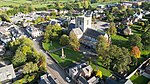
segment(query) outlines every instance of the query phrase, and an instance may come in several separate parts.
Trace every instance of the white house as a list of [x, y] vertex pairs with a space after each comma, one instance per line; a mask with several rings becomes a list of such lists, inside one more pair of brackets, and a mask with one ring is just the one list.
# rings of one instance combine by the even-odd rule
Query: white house
[[33, 27], [35, 26], [30, 26], [26, 27], [27, 32], [33, 37], [33, 38], [38, 37], [43, 35], [43, 32], [38, 28]]

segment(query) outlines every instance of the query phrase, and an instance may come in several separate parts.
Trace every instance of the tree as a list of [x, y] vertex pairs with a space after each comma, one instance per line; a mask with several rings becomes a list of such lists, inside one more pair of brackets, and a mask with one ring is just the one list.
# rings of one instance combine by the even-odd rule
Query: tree
[[100, 37], [99, 35], [97, 39], [98, 41], [96, 47], [96, 49], [97, 53], [101, 55], [105, 54], [105, 50], [108, 48], [109, 44], [107, 40], [104, 36], [100, 35]]
[[47, 42], [49, 42], [49, 41], [54, 39], [56, 37], [60, 35], [61, 35], [62, 29], [58, 24], [54, 24], [56, 25], [48, 25], [45, 30], [44, 36], [44, 40]]
[[16, 52], [14, 58], [13, 56], [12, 62], [14, 66], [18, 66], [24, 64], [26, 61], [27, 60], [26, 55], [21, 52], [21, 48], [18, 48]]
[[132, 51], [131, 52], [134, 56], [136, 59], [136, 66], [138, 62], [138, 58], [140, 58], [140, 55], [141, 53], [138, 47], [137, 46], [133, 46], [135, 47], [132, 47]]
[[129, 49], [123, 48], [125, 47], [120, 48], [115, 45], [112, 45], [110, 48], [108, 54], [109, 52], [109, 56], [113, 57], [111, 58], [112, 62], [111, 61], [111, 66], [114, 71], [123, 72], [130, 70], [129, 69], [129, 65], [131, 62], [131, 56], [128, 50]]
[[141, 37], [139, 35], [133, 34], [135, 35], [131, 35], [128, 40], [131, 47], [133, 46], [137, 46], [141, 49], [142, 48]]
[[140, 58], [140, 55], [141, 53], [138, 47], [137, 46], [133, 46], [135, 47], [132, 47], [132, 51], [131, 52], [134, 56], [136, 58]]
[[96, 73], [96, 77], [97, 76], [101, 78], [102, 78], [102, 71], [98, 70]]
[[11, 20], [7, 14], [4, 14], [0, 15], [0, 18], [3, 20], [1, 21], [11, 22]]
[[124, 72], [128, 70], [129, 70], [129, 65], [131, 62], [131, 56], [128, 50], [129, 49], [123, 48], [125, 47], [121, 48], [120, 48], [115, 45], [111, 45], [108, 49], [105, 50], [103, 55], [99, 55], [99, 56], [101, 59], [103, 66], [107, 68], [107, 69], [111, 69], [118, 72]]
[[144, 33], [143, 33], [141, 37], [142, 37], [142, 42], [144, 46], [144, 50], [146, 50], [150, 51], [150, 32], [148, 31]]
[[31, 52], [31, 47], [25, 45], [23, 46], [22, 46], [20, 50], [22, 50], [19, 52], [21, 52], [25, 55], [27, 55], [27, 53], [31, 53], [32, 51]]
[[113, 22], [110, 23], [110, 28], [108, 28], [108, 34], [113, 35], [115, 35], [117, 32], [117, 28], [116, 30], [115, 23]]
[[75, 34], [71, 32], [69, 36], [70, 39], [69, 43], [70, 47], [74, 50], [79, 50], [80, 45], [79, 41], [76, 36], [77, 35], [73, 35]]
[[68, 45], [69, 43], [69, 37], [66, 35], [62, 35], [60, 39], [60, 44], [63, 45]]
[[23, 72], [24, 74], [28, 74], [33, 72], [38, 71], [38, 67], [36, 63], [30, 62], [28, 64], [27, 62], [23, 68]]

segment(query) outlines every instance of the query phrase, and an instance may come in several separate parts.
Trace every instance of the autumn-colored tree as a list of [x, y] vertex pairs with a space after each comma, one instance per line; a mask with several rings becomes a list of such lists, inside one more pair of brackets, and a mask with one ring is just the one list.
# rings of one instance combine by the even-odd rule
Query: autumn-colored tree
[[97, 76], [101, 78], [102, 78], [102, 71], [98, 70], [96, 73], [96, 77]]
[[141, 53], [138, 47], [137, 46], [133, 46], [135, 47], [132, 47], [132, 51], [131, 52], [134, 56], [136, 58], [140, 58], [140, 55]]
[[140, 50], [137, 46], [133, 46], [132, 49], [131, 53], [133, 54], [136, 59], [136, 66], [138, 62], [138, 58], [140, 58], [140, 54], [141, 54]]

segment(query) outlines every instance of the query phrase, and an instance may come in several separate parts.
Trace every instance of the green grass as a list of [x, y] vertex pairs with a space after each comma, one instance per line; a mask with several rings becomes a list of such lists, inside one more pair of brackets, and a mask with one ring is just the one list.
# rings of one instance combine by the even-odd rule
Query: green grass
[[56, 41], [52, 41], [52, 47], [50, 43], [42, 43], [43, 48], [48, 51], [51, 50], [52, 50], [62, 47], [59, 43], [59, 41], [57, 39]]
[[143, 76], [139, 76], [135, 74], [136, 75], [134, 75], [130, 78], [133, 83], [134, 84], [147, 84], [149, 81], [149, 79]]
[[77, 51], [73, 51], [72, 49], [68, 48], [64, 48], [64, 53], [66, 57], [63, 59], [61, 57], [61, 50], [51, 53], [51, 55], [61, 66], [65, 68], [74, 63], [80, 61], [83, 56], [83, 54]]
[[102, 61], [101, 63], [100, 59], [96, 59], [96, 61], [92, 61], [91, 67], [92, 66], [94, 70], [95, 71], [99, 70], [102, 71], [103, 77], [104, 78], [106, 78], [110, 76], [111, 75], [111, 71], [107, 69], [102, 66]]
[[[96, 72], [98, 70], [102, 71], [102, 73], [104, 77], [109, 77], [111, 75], [111, 71], [106, 69], [106, 68], [103, 67], [99, 65], [100, 66], [94, 65], [96, 64], [91, 64], [93, 68]], [[99, 61], [99, 63], [100, 63], [100, 62]]]
[[119, 3], [121, 1], [119, 0], [114, 0], [103, 2], [103, 0], [100, 0], [99, 2], [91, 4], [93, 8], [94, 7], [95, 8], [99, 5], [105, 5], [115, 3]]
[[112, 44], [116, 45], [120, 47], [124, 47], [128, 48], [129, 47], [128, 44], [128, 39], [122, 36], [118, 35], [112, 35], [111, 38]]

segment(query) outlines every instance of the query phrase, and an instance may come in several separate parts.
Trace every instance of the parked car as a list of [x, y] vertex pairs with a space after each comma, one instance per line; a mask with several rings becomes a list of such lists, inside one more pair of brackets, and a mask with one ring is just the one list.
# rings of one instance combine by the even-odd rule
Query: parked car
[[71, 81], [69, 77], [66, 77], [66, 80], [69, 84]]

